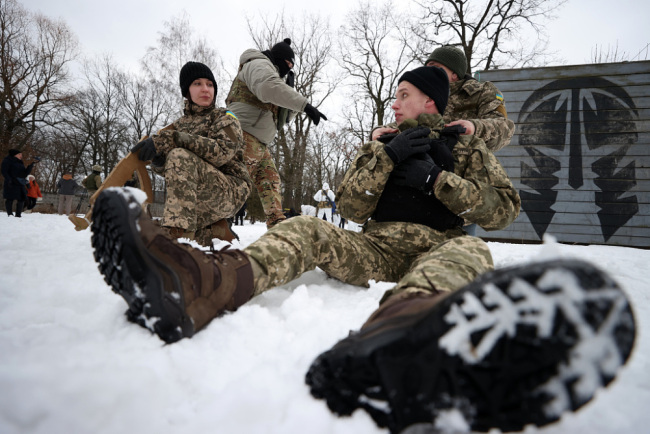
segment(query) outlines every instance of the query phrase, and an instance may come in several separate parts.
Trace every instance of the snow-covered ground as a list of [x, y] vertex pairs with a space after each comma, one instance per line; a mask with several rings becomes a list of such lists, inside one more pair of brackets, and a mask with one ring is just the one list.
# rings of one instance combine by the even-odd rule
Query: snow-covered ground
[[[305, 274], [300, 279], [259, 296], [233, 314], [217, 319], [195, 337], [168, 346], [144, 329], [125, 320], [126, 303], [105, 284], [94, 261], [90, 241], [90, 231], [76, 232], [65, 216], [30, 214], [21, 219], [0, 217], [0, 433], [94, 433], [246, 433], [352, 433], [356, 434], [383, 433], [362, 410], [345, 419], [331, 415], [323, 401], [312, 399], [303, 378], [313, 358], [361, 325], [375, 308], [383, 292], [393, 285], [385, 282], [373, 283], [369, 289], [346, 285], [326, 277], [319, 269]], [[544, 257], [571, 256], [591, 261], [611, 273], [628, 293], [635, 311], [638, 330], [636, 349], [616, 380], [583, 409], [544, 429], [527, 428], [526, 432], [555, 433], [647, 433], [650, 426], [650, 294], [650, 250], [600, 246], [570, 246], [551, 243], [540, 245], [489, 244], [498, 268]], [[234, 247], [246, 246], [265, 232], [264, 224], [235, 227], [243, 241]]]

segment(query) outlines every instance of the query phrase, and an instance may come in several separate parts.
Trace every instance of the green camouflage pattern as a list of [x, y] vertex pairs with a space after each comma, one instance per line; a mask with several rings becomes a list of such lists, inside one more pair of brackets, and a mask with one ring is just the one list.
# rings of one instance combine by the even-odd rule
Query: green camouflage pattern
[[271, 227], [281, 221], [286, 219], [282, 207], [281, 179], [274, 162], [266, 145], [250, 134], [244, 132], [243, 134], [245, 147], [244, 158], [245, 163], [253, 183], [257, 189], [259, 196], [266, 218], [267, 227]]
[[[454, 173], [443, 171], [434, 187], [434, 194], [450, 210], [470, 222], [478, 224], [486, 230], [498, 230], [507, 227], [519, 214], [521, 202], [518, 194], [498, 160], [487, 148], [482, 140], [475, 136], [461, 136], [452, 153], [454, 158]], [[362, 225], [372, 215], [394, 165], [384, 150], [384, 144], [374, 141], [363, 145], [356, 156], [337, 191], [336, 201], [342, 216]], [[398, 126], [401, 131], [419, 125], [429, 126], [432, 130], [430, 137], [437, 138], [445, 123], [440, 114], [421, 114], [417, 120], [407, 119]]]
[[480, 82], [472, 78], [450, 83], [450, 97], [444, 115], [444, 119], [446, 123], [456, 120], [463, 119], [470, 120], [475, 126], [474, 134], [484, 141], [488, 149], [495, 152], [509, 144], [515, 130], [515, 123], [508, 118], [503, 95], [494, 84], [488, 81]]
[[[474, 136], [483, 140], [489, 150], [495, 152], [509, 144], [515, 130], [515, 123], [508, 118], [503, 95], [492, 82], [480, 82], [472, 78], [450, 83], [450, 96], [443, 117], [445, 124], [458, 120], [469, 120], [474, 124], [475, 128]], [[397, 128], [397, 124], [393, 122], [383, 126], [390, 128]]]
[[252, 185], [244, 160], [242, 132], [236, 117], [223, 108], [201, 107], [186, 100], [185, 115], [173, 123], [173, 129], [164, 130], [153, 136], [157, 152], [166, 157], [163, 171], [167, 187], [167, 196], [162, 222], [162, 226], [177, 227], [193, 233], [221, 219], [233, 216], [246, 200], [250, 192]]
[[397, 282], [390, 294], [401, 292], [450, 291], [461, 288], [481, 274], [494, 268], [493, 262], [488, 246], [480, 238], [467, 236], [459, 228], [441, 232], [423, 225], [401, 222], [367, 222], [362, 233], [349, 231], [312, 216], [297, 216], [276, 225], [255, 242], [243, 250], [255, 261], [255, 295], [259, 294], [270, 288], [287, 283], [305, 272], [319, 267], [332, 277], [350, 284], [368, 287], [368, 280]]

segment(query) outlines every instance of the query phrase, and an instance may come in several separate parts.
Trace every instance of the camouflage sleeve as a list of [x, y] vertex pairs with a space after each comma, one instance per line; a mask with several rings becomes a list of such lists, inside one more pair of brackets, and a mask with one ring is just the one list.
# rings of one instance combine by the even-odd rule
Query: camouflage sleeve
[[453, 212], [472, 223], [476, 223], [486, 230], [497, 230], [505, 228], [513, 222], [519, 214], [521, 202], [519, 195], [496, 157], [486, 147], [483, 141], [475, 136], [464, 136], [454, 149], [454, 154], [458, 161], [454, 173], [443, 171], [434, 186], [434, 194]]
[[384, 150], [384, 144], [377, 141], [371, 141], [362, 146], [347, 171], [342, 182], [337, 191], [335, 198], [338, 210], [342, 216], [356, 223], [363, 224], [373, 213], [389, 177], [395, 165]]
[[493, 83], [489, 82], [485, 82], [478, 103], [478, 110], [477, 119], [470, 119], [475, 126], [475, 135], [484, 140], [486, 145], [491, 151], [495, 152], [509, 144], [515, 130], [515, 125], [513, 121], [507, 118], [507, 112], [505, 106], [505, 101], [503, 95]]
[[218, 116], [212, 124], [207, 137], [183, 131], [173, 130], [163, 130], [153, 137], [157, 151], [165, 155], [172, 149], [179, 147], [184, 148], [194, 153], [216, 167], [220, 167], [233, 159], [237, 151], [243, 148], [243, 136], [239, 121], [234, 117], [227, 114]]

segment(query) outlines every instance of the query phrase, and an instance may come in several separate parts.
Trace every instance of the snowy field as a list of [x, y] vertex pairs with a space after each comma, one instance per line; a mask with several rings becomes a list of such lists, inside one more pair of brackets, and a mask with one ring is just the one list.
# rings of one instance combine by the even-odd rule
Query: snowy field
[[[126, 303], [105, 284], [93, 259], [89, 230], [77, 233], [65, 216], [29, 214], [19, 218], [0, 216], [0, 433], [88, 434], [208, 433], [359, 434], [384, 433], [360, 410], [347, 419], [331, 415], [323, 401], [312, 399], [303, 377], [314, 358], [365, 321], [390, 283], [372, 283], [369, 289], [346, 285], [326, 277], [320, 270], [309, 272], [296, 281], [260, 295], [234, 313], [216, 320], [194, 337], [168, 346], [144, 329], [125, 320]], [[636, 346], [629, 362], [611, 386], [580, 411], [545, 429], [527, 428], [526, 433], [647, 433], [650, 426], [650, 291], [650, 250], [599, 246], [567, 246], [551, 242], [544, 245], [515, 245], [489, 242], [497, 268], [543, 258], [576, 257], [590, 261], [610, 272], [628, 293], [636, 315], [638, 331]], [[236, 226], [242, 241], [234, 247], [246, 246], [265, 232], [265, 225]]]

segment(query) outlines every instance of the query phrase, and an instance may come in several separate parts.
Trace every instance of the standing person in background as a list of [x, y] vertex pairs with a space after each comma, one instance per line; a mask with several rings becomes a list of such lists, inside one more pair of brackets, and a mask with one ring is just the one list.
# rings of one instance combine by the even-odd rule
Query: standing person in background
[[7, 215], [12, 217], [13, 213], [13, 202], [16, 201], [16, 212], [15, 217], [21, 217], [24, 205], [27, 199], [26, 178], [32, 170], [35, 163], [40, 160], [38, 157], [30, 164], [26, 168], [22, 160], [23, 158], [22, 152], [17, 149], [10, 149], [7, 156], [3, 160], [1, 166], [1, 173], [4, 178], [3, 193]]
[[246, 214], [247, 203], [245, 201], [242, 207], [241, 207], [235, 215], [234, 222], [235, 225], [244, 225], [244, 218]]
[[58, 181], [56, 186], [58, 191], [59, 198], [58, 205], [58, 214], [63, 215], [71, 215], [73, 198], [77, 190], [81, 188], [81, 187], [73, 178], [71, 171], [65, 170], [62, 178]]
[[333, 191], [329, 189], [329, 183], [324, 183], [321, 190], [320, 190], [314, 195], [314, 199], [317, 203], [317, 217], [321, 218], [333, 224], [333, 211], [335, 211], [335, 195]]
[[[490, 151], [495, 152], [509, 144], [515, 130], [515, 123], [508, 118], [503, 95], [495, 85], [489, 81], [480, 82], [467, 74], [468, 66], [466, 56], [460, 48], [453, 46], [441, 46], [434, 50], [425, 63], [426, 66], [436, 66], [442, 68], [447, 74], [450, 84], [450, 94], [448, 104], [443, 115], [445, 126], [459, 125], [465, 129], [464, 135], [475, 135], [482, 139]], [[390, 124], [383, 127], [379, 127], [372, 131], [372, 139], [375, 140], [383, 134], [397, 133], [396, 124]], [[476, 235], [476, 224], [470, 223], [463, 228], [471, 235]]]
[[94, 193], [98, 190], [102, 183], [103, 182], [101, 176], [102, 167], [97, 164], [92, 166], [92, 173], [87, 176], [82, 182], [83, 187], [88, 191], [89, 197], [92, 197]]
[[245, 162], [251, 178], [258, 191], [266, 217], [266, 222], [268, 229], [285, 219], [282, 206], [281, 179], [267, 147], [274, 139], [278, 130], [282, 128], [289, 118], [289, 111], [305, 113], [316, 126], [322, 119], [328, 119], [309, 103], [306, 98], [293, 89], [294, 77], [292, 70], [295, 61], [290, 39], [287, 38], [273, 46], [270, 50], [263, 51], [248, 49], [239, 58], [239, 69], [226, 100], [227, 108], [237, 115], [244, 133], [245, 151]]
[[33, 175], [29, 174], [27, 178], [28, 182], [27, 186], [27, 204], [25, 213], [31, 213], [37, 202], [38, 198], [42, 198], [42, 194], [40, 188]]

